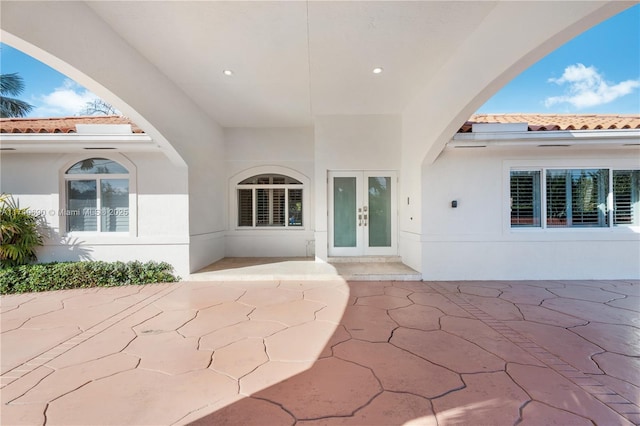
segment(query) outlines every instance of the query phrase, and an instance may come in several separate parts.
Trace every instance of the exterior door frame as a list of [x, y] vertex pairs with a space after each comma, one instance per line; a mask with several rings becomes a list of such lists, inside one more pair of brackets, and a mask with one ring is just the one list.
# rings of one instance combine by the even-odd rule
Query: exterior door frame
[[[398, 217], [397, 194], [397, 187], [398, 183], [396, 171], [362, 170], [351, 170], [347, 171], [328, 171], [328, 256], [397, 256], [397, 221]], [[361, 210], [356, 212], [356, 247], [335, 247], [334, 224], [334, 181], [335, 177], [352, 177], [356, 179], [356, 209]], [[369, 188], [369, 177], [388, 177], [391, 183], [390, 206], [390, 241], [390, 247], [369, 247], [369, 240]]]

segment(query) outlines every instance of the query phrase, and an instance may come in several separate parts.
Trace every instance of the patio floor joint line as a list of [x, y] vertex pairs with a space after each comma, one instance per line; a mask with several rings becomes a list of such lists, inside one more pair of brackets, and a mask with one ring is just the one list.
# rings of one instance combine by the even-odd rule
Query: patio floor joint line
[[57, 344], [53, 347], [23, 363], [7, 371], [0, 376], [0, 389], [1, 389], [19, 380], [39, 367], [44, 366], [50, 361], [69, 351], [128, 317], [143, 309], [176, 289], [176, 286], [171, 285], [166, 288], [162, 289], [148, 297], [128, 307], [114, 315], [75, 335]]
[[536, 343], [476, 306], [465, 300], [459, 295], [448, 290], [441, 283], [424, 283], [474, 317], [547, 366], [625, 418], [636, 425], [640, 414], [640, 406], [630, 401], [604, 385], [592, 376], [586, 374], [578, 368], [569, 364]]

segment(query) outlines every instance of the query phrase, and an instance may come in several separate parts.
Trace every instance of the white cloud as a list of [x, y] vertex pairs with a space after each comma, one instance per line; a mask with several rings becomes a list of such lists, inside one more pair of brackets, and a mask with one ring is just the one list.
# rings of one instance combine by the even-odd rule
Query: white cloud
[[593, 66], [588, 67], [579, 63], [566, 67], [563, 74], [560, 78], [551, 78], [547, 80], [560, 86], [567, 85], [564, 95], [545, 98], [545, 106], [550, 107], [556, 104], [564, 103], [568, 103], [579, 109], [601, 105], [611, 102], [618, 98], [632, 93], [636, 88], [640, 87], [640, 80], [627, 80], [616, 84], [605, 81], [603, 75]]
[[34, 101], [30, 102], [36, 106], [30, 116], [39, 117], [66, 116], [78, 115], [79, 112], [86, 107], [86, 102], [91, 102], [98, 98], [96, 95], [69, 79], [66, 79], [61, 87], [56, 88], [53, 92], [41, 96]]

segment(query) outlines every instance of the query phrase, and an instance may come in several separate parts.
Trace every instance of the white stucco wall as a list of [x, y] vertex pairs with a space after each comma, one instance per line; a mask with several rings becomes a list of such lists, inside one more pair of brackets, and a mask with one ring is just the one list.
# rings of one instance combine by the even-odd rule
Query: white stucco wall
[[[39, 153], [27, 154], [2, 152], [0, 172], [0, 191], [12, 194], [22, 207], [44, 212], [50, 231], [44, 246], [38, 252], [38, 260], [42, 262], [71, 260], [144, 261], [153, 260], [170, 262], [179, 276], [186, 277], [189, 272], [189, 206], [186, 168], [174, 165], [164, 154], [151, 152], [122, 154], [114, 153], [69, 154], [59, 153]], [[61, 176], [67, 166], [79, 160], [93, 157], [111, 158], [130, 168], [130, 189], [135, 205], [129, 205], [132, 216], [129, 234], [100, 234], [78, 233], [68, 234], [59, 228], [64, 225], [58, 212], [64, 209], [64, 197]]]
[[[342, 115], [318, 117], [313, 128], [241, 128], [225, 129], [225, 148], [228, 182], [228, 229], [225, 240], [225, 256], [314, 256], [323, 260], [327, 260], [327, 172], [333, 170], [387, 170], [400, 171], [401, 118], [395, 115]], [[296, 173], [305, 179], [305, 225], [303, 230], [236, 229], [236, 183], [246, 177], [267, 172], [286, 174], [296, 178]]]
[[[624, 227], [580, 229], [511, 229], [509, 211], [509, 171], [511, 167], [557, 167], [578, 168], [639, 167], [640, 162], [636, 148], [593, 149], [589, 150], [575, 146], [567, 148], [497, 149], [487, 148], [448, 149], [432, 164], [423, 166], [423, 199], [422, 272], [424, 280], [460, 280], [579, 279], [640, 279], [640, 229]], [[458, 208], [451, 208], [451, 200], [458, 200]]]
[[[224, 257], [225, 243], [224, 235], [226, 228], [225, 187], [225, 149], [223, 129], [212, 121], [194, 121], [191, 131], [192, 137], [187, 136], [190, 143], [185, 144], [182, 154], [188, 165], [189, 220], [190, 250], [190, 271], [194, 272]], [[182, 140], [183, 136], [177, 136], [174, 140]]]
[[[226, 200], [228, 223], [225, 241], [225, 252], [227, 257], [301, 257], [314, 255], [314, 156], [313, 129], [305, 127], [294, 128], [239, 128], [225, 129], [226, 175]], [[303, 201], [303, 229], [292, 228], [286, 229], [241, 229], [237, 227], [237, 211], [236, 184], [246, 178], [262, 173], [276, 173], [290, 176], [304, 182]]]

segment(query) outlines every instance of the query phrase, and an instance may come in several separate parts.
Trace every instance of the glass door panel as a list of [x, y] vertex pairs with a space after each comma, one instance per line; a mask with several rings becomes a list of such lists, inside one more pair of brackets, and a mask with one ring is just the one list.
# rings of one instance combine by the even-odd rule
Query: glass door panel
[[357, 247], [357, 242], [356, 205], [357, 201], [356, 196], [356, 177], [334, 177], [333, 194], [333, 216], [334, 220], [333, 235], [333, 247]]
[[391, 247], [392, 243], [391, 208], [391, 178], [387, 176], [368, 176], [368, 247]]

